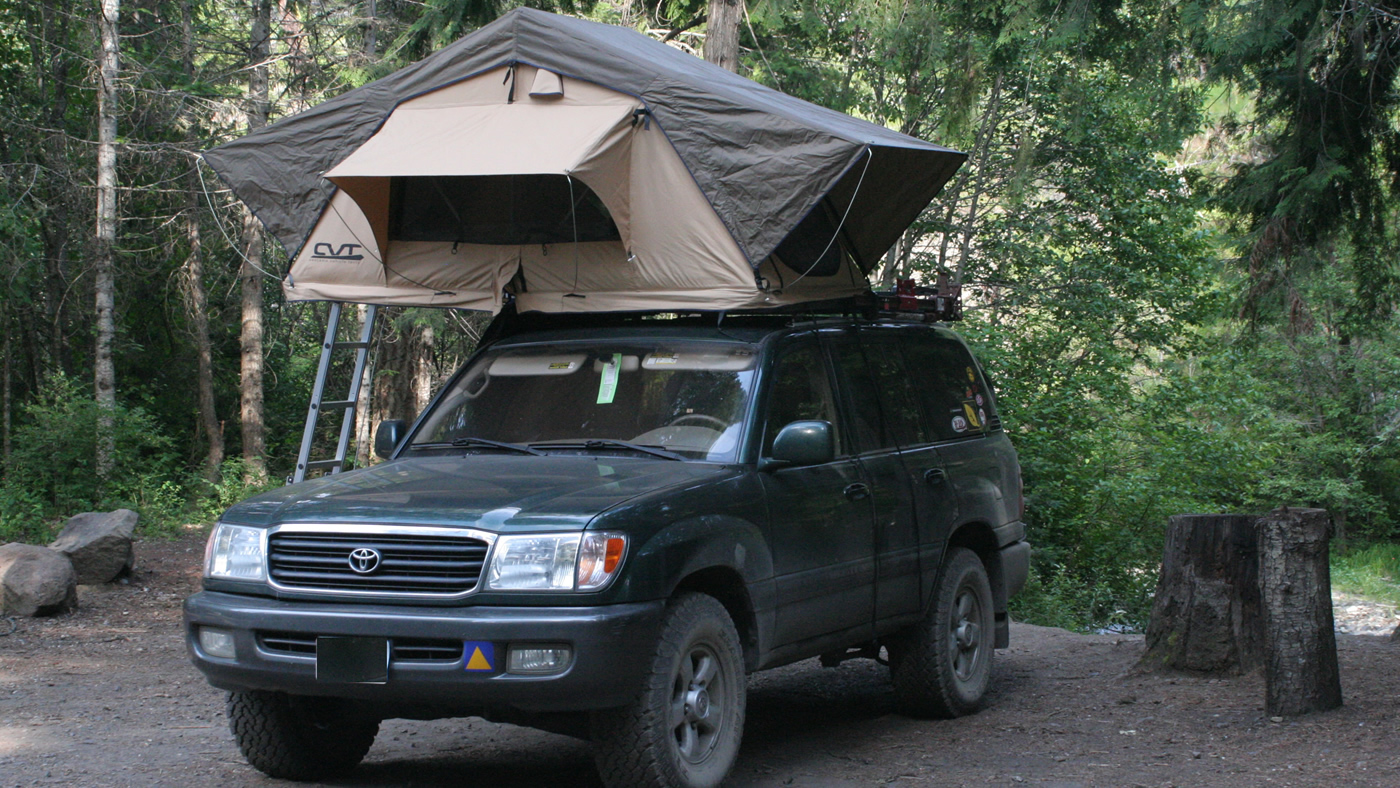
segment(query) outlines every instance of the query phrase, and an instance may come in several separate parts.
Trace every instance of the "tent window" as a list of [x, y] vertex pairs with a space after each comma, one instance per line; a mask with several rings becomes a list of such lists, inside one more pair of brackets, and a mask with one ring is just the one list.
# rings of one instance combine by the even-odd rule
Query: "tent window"
[[815, 277], [832, 276], [840, 272], [843, 253], [842, 239], [832, 240], [838, 233], [837, 225], [827, 208], [827, 202], [824, 198], [776, 248], [775, 255], [786, 267], [800, 274]]
[[572, 184], [572, 211], [569, 179], [563, 175], [525, 175], [394, 177], [390, 209], [390, 238], [394, 240], [509, 245], [569, 243], [620, 240], [620, 234], [605, 205], [590, 188], [575, 178]]

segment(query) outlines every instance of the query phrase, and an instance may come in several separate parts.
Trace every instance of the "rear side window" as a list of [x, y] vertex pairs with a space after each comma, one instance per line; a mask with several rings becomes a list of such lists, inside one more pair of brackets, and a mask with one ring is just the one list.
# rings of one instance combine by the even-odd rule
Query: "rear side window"
[[875, 331], [861, 331], [860, 338], [878, 389], [887, 442], [892, 445], [906, 446], [924, 444], [932, 440], [927, 433], [916, 392], [916, 383], [911, 378], [901, 346], [905, 344], [897, 334]]
[[996, 424], [996, 415], [991, 392], [967, 349], [954, 338], [931, 333], [918, 336], [905, 336], [905, 354], [914, 380], [936, 440], [950, 440], [980, 435], [990, 429], [989, 422]]
[[858, 344], [855, 334], [836, 336], [830, 340], [841, 379], [850, 399], [851, 417], [848, 422], [860, 452], [896, 448], [927, 443], [920, 405], [915, 395], [897, 335], [883, 331], [860, 331]]

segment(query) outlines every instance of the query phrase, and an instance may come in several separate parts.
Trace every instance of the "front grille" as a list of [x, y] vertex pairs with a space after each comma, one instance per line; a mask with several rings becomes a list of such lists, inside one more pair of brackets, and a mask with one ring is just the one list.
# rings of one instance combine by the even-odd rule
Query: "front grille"
[[314, 656], [316, 652], [316, 641], [315, 636], [308, 636], [297, 633], [275, 632], [257, 632], [257, 645], [264, 651], [284, 654]]
[[464, 643], [459, 641], [395, 638], [392, 642], [391, 652], [392, 662], [456, 662], [461, 660], [464, 652]]
[[[456, 663], [462, 659], [464, 651], [463, 641], [414, 638], [392, 638], [391, 643], [391, 662], [419, 662]], [[258, 631], [256, 637], [259, 648], [266, 652], [296, 656], [316, 656], [316, 635], [290, 632]]]
[[[275, 583], [286, 588], [311, 590], [425, 594], [451, 596], [470, 592], [476, 588], [489, 546], [484, 540], [456, 534], [372, 534], [282, 531], [270, 535], [268, 540], [270, 577]], [[371, 573], [361, 574], [351, 569], [351, 553], [362, 548], [375, 551], [379, 556], [378, 566]]]

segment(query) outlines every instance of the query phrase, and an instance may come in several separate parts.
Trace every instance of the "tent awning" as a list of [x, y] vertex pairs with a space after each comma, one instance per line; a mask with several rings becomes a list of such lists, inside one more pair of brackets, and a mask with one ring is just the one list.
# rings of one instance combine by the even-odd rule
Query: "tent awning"
[[519, 102], [489, 106], [401, 108], [394, 112], [379, 132], [324, 176], [339, 185], [341, 177], [448, 176], [530, 174], [568, 174], [581, 167], [600, 146], [629, 126], [632, 112], [639, 105], [567, 106]]

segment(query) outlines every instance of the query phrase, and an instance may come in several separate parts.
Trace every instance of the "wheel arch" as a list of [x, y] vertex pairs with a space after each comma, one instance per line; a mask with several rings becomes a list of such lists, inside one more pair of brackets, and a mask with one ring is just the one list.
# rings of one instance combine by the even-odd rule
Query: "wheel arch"
[[961, 525], [950, 535], [947, 545], [948, 550], [958, 547], [970, 550], [977, 555], [986, 570], [992, 593], [994, 614], [996, 625], [996, 648], [1005, 648], [1009, 643], [1008, 590], [1000, 545], [995, 531], [990, 524], [983, 521], [975, 521]]
[[757, 669], [760, 653], [758, 624], [752, 600], [742, 576], [733, 567], [717, 565], [693, 571], [679, 581], [672, 593], [672, 597], [685, 592], [701, 593], [713, 597], [726, 609], [738, 633], [746, 671], [751, 672]]

